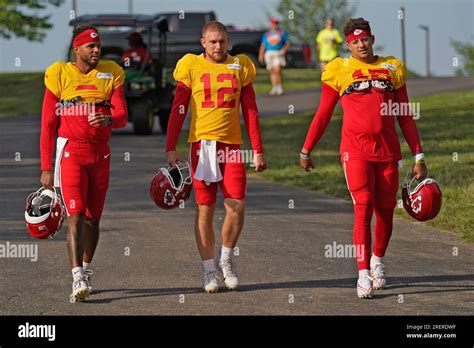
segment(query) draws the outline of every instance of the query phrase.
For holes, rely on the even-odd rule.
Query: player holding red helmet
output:
[[[168,210],[176,208],[189,198],[192,190],[192,183],[191,170],[188,163],[185,161],[176,161],[174,166],[169,168],[160,168],[157,174],[152,179],[150,187],[150,196],[157,206],[163,209]]]
[[[394,209],[396,205],[396,195],[398,188],[398,168],[397,163],[401,158],[400,146],[395,127],[395,115],[406,140],[415,158],[413,173],[418,179],[426,177],[427,171],[415,121],[409,112],[396,115],[390,112],[385,115],[382,111],[384,106],[408,103],[406,84],[406,69],[402,62],[393,57],[376,56],[373,52],[374,37],[371,32],[369,23],[362,18],[349,20],[344,29],[347,46],[351,53],[351,58],[338,58],[326,65],[322,75],[322,92],[320,105],[308,132],[300,157],[301,166],[307,171],[314,168],[310,153],[325,130],[329,122],[333,111],[340,98],[344,112],[340,153],[348,188],[353,199],[354,215],[354,242],[357,251],[359,274],[357,293],[360,298],[372,298],[373,289],[383,288],[386,283],[383,260],[392,231]],[[371,220],[374,212],[376,216],[374,250],[371,258]]]
[[[64,220],[65,212],[60,195],[59,195],[54,187],[51,189],[42,188],[30,194],[26,199],[25,216],[25,220],[28,232],[32,236],[39,239],[51,239],[61,230]]]
[[[178,84],[168,127],[166,148],[168,164],[173,167],[178,159],[176,146],[189,103],[191,106],[191,124],[188,142],[190,146],[190,164],[192,169],[193,185],[197,202],[196,211],[195,232],[198,248],[203,261],[204,275],[204,291],[215,293],[218,289],[214,256],[214,238],[213,221],[218,184],[223,192],[226,215],[222,229],[222,250],[219,264],[222,270],[226,286],[231,289],[237,288],[238,282],[232,258],[233,251],[243,226],[244,218],[246,183],[246,175],[245,166],[240,155],[241,140],[239,107],[241,103],[243,116],[254,153],[255,172],[264,171],[266,166],[261,139],[255,95],[252,83],[256,73],[255,67],[249,58],[244,55],[230,56],[228,52],[229,41],[226,27],[218,22],[208,22],[202,29],[201,43],[205,51],[202,55],[187,54],[178,63],[174,72],[174,77]]]
[[[441,190],[437,182],[431,178],[425,178],[418,181],[414,176],[411,181],[408,174],[402,188],[402,195],[403,205],[408,214],[419,221],[427,221],[435,218],[441,209],[442,201],[442,195]]]
[[[76,27],[73,34],[73,46],[77,61],[68,63],[56,62],[45,71],[45,93],[43,102],[40,146],[41,160],[41,184],[47,188],[60,186],[67,215],[68,228],[67,243],[73,278],[71,301],[82,301],[88,297],[91,289],[90,280],[90,266],[99,238],[99,224],[109,183],[110,153],[108,142],[113,128],[124,127],[127,123],[127,108],[123,92],[124,72],[116,63],[100,59],[101,50],[99,33],[94,27]],[[56,131],[58,135],[56,150],[56,165],[53,185],[52,156]]]

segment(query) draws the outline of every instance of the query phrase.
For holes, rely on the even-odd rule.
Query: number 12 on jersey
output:
[[[231,81],[231,87],[221,87],[217,89],[217,108],[236,108],[236,98],[230,99],[232,100],[225,101],[225,94],[233,94],[237,93],[238,89],[238,81],[235,75],[227,73],[221,73],[217,75],[216,83],[220,83],[228,81]],[[200,80],[204,86],[204,100],[201,105],[202,108],[216,108],[216,103],[214,99],[213,101],[211,90],[212,92],[211,85],[211,77],[211,73],[206,73],[201,76]]]

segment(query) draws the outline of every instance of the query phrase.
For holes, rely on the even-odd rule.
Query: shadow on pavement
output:
[[[160,296],[169,295],[175,295],[188,294],[199,293],[203,292],[202,288],[154,288],[148,289],[144,288],[130,289],[110,289],[94,290],[92,294],[93,295],[105,293],[121,292],[122,293],[130,294],[130,296],[125,296],[115,297],[100,299],[89,299],[86,303],[109,303],[114,301],[119,300],[134,298],[140,298]]]
[[[464,275],[434,275],[430,276],[398,277],[388,278],[388,284],[384,291],[377,291],[377,296],[373,297],[380,299],[391,297],[398,296],[398,293],[385,293],[383,292],[397,289],[404,289],[403,294],[413,294],[432,293],[453,292],[474,291],[474,285],[451,285],[425,284],[435,282],[474,281],[474,274],[466,274]],[[269,283],[249,284],[239,286],[238,292],[243,292],[274,289],[316,288],[353,288],[356,284],[356,277],[352,278],[332,279]],[[119,292],[130,294],[130,296],[113,297],[105,299],[88,300],[87,303],[109,303],[118,300],[159,296],[168,295],[175,295],[199,293],[203,292],[202,288],[185,288],[121,289],[109,289],[97,290],[92,294],[97,294]],[[428,288],[426,287],[439,288],[443,289],[412,291],[408,290],[419,288]],[[221,288],[219,293],[229,292],[226,288]]]

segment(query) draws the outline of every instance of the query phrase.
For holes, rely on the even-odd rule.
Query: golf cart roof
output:
[[[101,26],[101,27],[108,26],[140,27],[147,26],[152,26],[162,15],[158,14],[154,15],[141,15],[119,14],[101,14],[99,15],[83,15],[71,20],[69,24],[72,26],[80,25]]]

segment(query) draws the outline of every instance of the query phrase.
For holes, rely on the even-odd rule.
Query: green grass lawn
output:
[[[0,106],[0,116],[40,114],[44,92],[43,75],[42,71],[37,73],[0,73],[0,93],[1,97]],[[309,88],[310,87],[321,87],[319,70],[311,69],[285,69],[282,74],[283,80],[283,86],[285,90]],[[268,93],[271,87],[268,72],[264,69],[258,69],[254,86],[257,93]]]
[[[0,93],[1,97],[0,102],[0,116],[13,115],[24,115],[41,114],[42,103],[44,92],[43,75],[42,71],[37,73],[0,73]]]
[[[319,69],[289,69],[282,69],[282,78],[284,90],[297,90],[321,86],[320,73]],[[271,85],[268,71],[262,68],[257,70],[257,75],[254,82],[254,86],[256,93],[267,93],[271,90]]]

